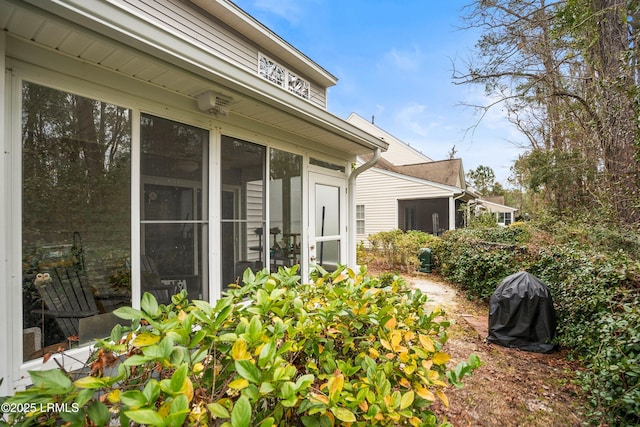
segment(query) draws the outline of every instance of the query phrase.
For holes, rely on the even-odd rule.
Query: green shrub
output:
[[[472,229],[475,228],[498,227],[497,221],[496,214],[489,212],[481,212],[483,213],[469,215],[465,216],[467,217],[468,228]]]
[[[406,232],[399,229],[380,232],[370,235],[368,239],[372,247],[371,249],[375,258],[384,260],[389,267],[399,267],[408,272],[415,271],[420,264],[418,257],[420,249],[425,247],[430,248],[438,244],[439,238],[430,234],[421,231],[411,230]]]
[[[610,262],[610,257],[595,256],[564,246],[557,246],[537,252],[531,260],[527,270],[541,279],[550,287],[559,321],[558,326],[559,339],[561,344],[572,349],[577,354],[587,355],[594,351],[599,345],[599,338],[592,329],[594,324],[602,315],[622,284],[619,280],[605,273],[607,269],[606,265]]]
[[[553,237],[553,243],[560,245],[568,245],[577,249],[605,253],[614,253],[621,250],[633,259],[640,260],[640,237],[637,229],[630,229],[607,221],[603,221],[601,217],[579,217],[570,221],[562,221],[553,216],[545,217],[535,223],[537,229],[544,232]]]
[[[378,276],[378,282],[380,287],[384,287],[392,285],[394,281],[398,280],[398,275],[393,273],[383,272],[385,273],[380,273]]]
[[[446,233],[439,245],[435,246],[435,257],[439,270],[444,277],[460,284],[470,297],[488,299],[501,281],[508,275],[523,269],[535,275],[545,282],[551,290],[558,319],[558,342],[584,363],[587,369],[578,376],[594,407],[594,422],[602,418],[614,425],[640,423],[638,407],[640,388],[637,364],[640,353],[640,313],[635,305],[640,297],[640,266],[635,249],[640,241],[638,234],[629,234],[624,238],[621,233],[596,225],[575,223],[563,229],[557,222],[539,227],[535,223],[515,224],[506,228],[487,228],[454,230]],[[630,251],[619,249],[623,242],[636,242],[628,246]],[[611,241],[596,241],[606,236],[619,236]]]
[[[114,313],[132,322],[131,328],[115,327],[109,339],[98,341],[97,350],[84,373],[75,377],[61,370],[30,372],[34,386],[13,396],[7,401],[67,404],[77,411],[5,414],[8,425],[105,425],[112,421],[129,426],[219,425],[223,427],[276,426],[394,426],[398,425],[433,426],[438,422],[430,407],[437,398],[448,405],[445,389],[450,384],[460,387],[462,379],[480,364],[475,355],[453,369],[447,369],[449,355],[443,351],[449,324],[441,311],[425,311],[426,296],[397,277],[386,287],[381,287],[375,278],[343,268],[329,274],[321,270],[313,272],[313,283],[300,284],[295,268],[280,270],[277,274],[244,272],[244,287],[232,290],[213,305],[203,301],[187,301],[185,292],[175,296],[169,306],[159,305],[148,292],[142,297],[141,309],[121,308]]]
[[[499,228],[493,229],[480,229],[451,232],[447,232],[441,242],[435,246],[435,255],[436,265],[440,273],[449,280],[461,284],[470,298],[477,299],[488,299],[494,291],[498,284],[508,275],[520,270],[519,264],[522,260],[522,250],[518,247],[507,243],[508,239],[494,239],[493,243],[485,239],[491,235],[497,236],[501,233]]]
[[[358,265],[369,265],[373,261],[373,257],[372,252],[368,250],[365,246],[364,242],[360,241],[356,247],[356,260]]]
[[[585,390],[590,393],[591,404],[596,408],[595,416],[608,419],[612,425],[640,425],[640,299],[637,294],[617,303],[611,303],[611,311],[601,317],[593,324],[593,328],[598,336],[600,345],[594,355],[587,360],[586,369],[579,373],[579,379]],[[604,409],[606,414],[599,412]]]

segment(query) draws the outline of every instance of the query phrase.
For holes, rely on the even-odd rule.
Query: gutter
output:
[[[381,148],[375,148],[373,152],[373,157],[368,161],[351,172],[348,179],[348,185],[347,189],[348,193],[348,203],[350,215],[349,214],[348,233],[348,244],[349,248],[348,257],[348,266],[352,268],[357,268],[356,245],[356,220],[355,216],[356,208],[355,186],[356,178],[362,173],[374,166],[378,161],[381,155]]]

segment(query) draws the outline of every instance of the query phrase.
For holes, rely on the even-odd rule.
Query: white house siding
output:
[[[403,143],[398,143],[397,141],[386,139],[384,140],[389,143],[389,149],[383,154],[383,158],[393,164],[397,166],[411,164],[422,163],[431,161],[431,159],[423,155],[416,150]]]
[[[312,82],[310,82],[310,101],[319,106],[323,108],[327,109],[327,104],[326,91],[322,88],[316,85]]]
[[[356,205],[365,205],[365,234],[356,234],[356,240],[365,242],[368,246],[367,236],[382,231],[386,231],[398,228],[398,220],[397,215],[398,205],[397,201],[403,199],[442,198],[452,196],[451,191],[430,185],[424,181],[420,182],[397,175],[392,175],[378,169],[373,168],[359,175],[357,182],[356,195]]]
[[[369,121],[354,113],[352,113],[347,119],[348,122],[383,140],[389,144],[388,149],[381,156],[394,165],[404,165],[428,162],[433,160],[417,150],[402,142],[390,134],[373,124]]]
[[[120,0],[129,9],[143,15],[146,19],[156,23],[165,28],[169,28],[176,34],[192,43],[205,49],[254,74],[258,74],[258,47],[241,35],[233,31],[212,16],[204,16],[193,8],[178,0]],[[326,91],[308,78],[277,58],[272,58],[310,83],[310,101],[326,110]],[[272,56],[268,52],[264,52],[268,56]]]
[[[265,238],[268,238],[268,233],[265,233],[264,226],[263,212],[264,206],[264,193],[262,181],[252,181],[246,183],[246,198],[247,208],[246,212],[247,216],[247,241],[248,247],[245,259],[249,261],[256,261],[260,260],[264,261],[264,256],[260,252],[264,252]],[[262,228],[262,235],[256,234],[256,228]],[[254,248],[262,248],[260,251]]]

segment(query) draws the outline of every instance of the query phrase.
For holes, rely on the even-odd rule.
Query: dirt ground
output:
[[[586,402],[573,382],[573,373],[578,367],[575,362],[568,362],[563,351],[547,354],[530,353],[486,343],[488,316],[488,305],[469,301],[451,285],[432,275],[419,273],[405,279],[428,295],[431,304],[443,306],[448,318],[454,322],[449,330],[450,338],[445,348],[452,358],[451,368],[474,352],[481,359],[482,365],[470,377],[465,377],[463,390],[453,387],[447,392],[450,408],[438,403],[436,410],[440,421],[448,421],[455,426],[580,426],[585,422]]]

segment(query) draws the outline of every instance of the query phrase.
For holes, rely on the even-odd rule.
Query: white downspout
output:
[[[368,161],[352,171],[348,180],[348,203],[350,215],[349,214],[348,233],[348,266],[355,269],[357,265],[356,252],[356,220],[355,216],[356,210],[356,180],[357,176],[375,165],[381,156],[381,148],[376,148],[373,153],[373,157]]]

